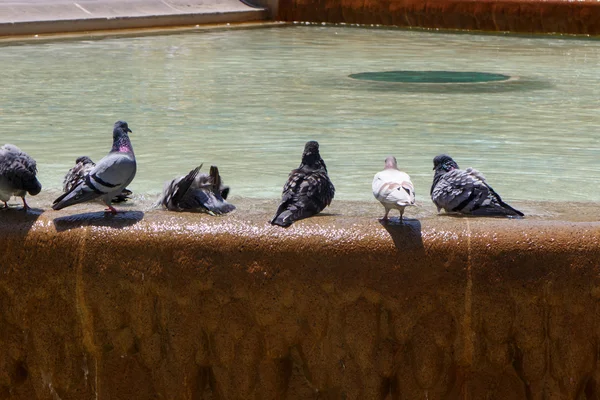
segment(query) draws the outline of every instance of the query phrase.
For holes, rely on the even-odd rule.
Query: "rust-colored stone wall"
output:
[[[597,399],[600,379],[598,359],[600,332],[600,223],[491,220],[444,218],[413,220],[404,226],[382,226],[369,218],[320,217],[298,223],[287,230],[269,226],[264,218],[213,218],[206,216],[129,212],[116,218],[87,215],[59,218],[9,211],[0,220],[0,399],[141,399],[433,399]]]
[[[593,0],[572,1],[568,0],[316,0],[280,0],[279,19],[286,21],[302,21],[319,22],[392,25],[407,27],[492,31],[507,31],[529,33],[555,33],[600,35],[600,2]]]

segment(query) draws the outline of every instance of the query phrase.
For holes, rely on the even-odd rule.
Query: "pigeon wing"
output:
[[[402,206],[414,205],[415,201],[415,193],[413,185],[408,174],[397,170],[385,170],[376,174],[373,181],[372,186],[374,197],[383,204],[386,204]]]
[[[194,183],[198,174],[199,174],[202,164],[200,166],[192,170],[186,175],[180,178],[175,179],[165,185],[163,192],[161,204],[169,210],[176,211],[181,211],[183,208],[181,204],[186,195]]]
[[[466,168],[468,173],[482,181],[487,189],[487,197],[481,201],[478,205],[473,208],[471,212],[474,215],[485,215],[492,216],[496,215],[518,216],[523,217],[523,213],[515,209],[503,201],[500,196],[486,181],[484,176],[478,171],[472,168]]]
[[[308,184],[306,188],[307,194],[307,201],[313,202],[318,210],[317,212],[321,211],[326,207],[330,205],[335,193],[335,189],[329,178],[326,169],[321,169],[311,174],[310,174],[307,180]]]
[[[498,215],[518,215],[522,216],[523,214],[504,203],[496,192],[487,183],[484,176],[475,169],[470,168],[466,170],[455,169],[444,174],[432,192],[432,199],[438,208],[442,208],[449,212],[456,212],[468,214],[491,216]]]
[[[488,190],[481,179],[463,170],[455,169],[444,174],[432,191],[432,199],[439,209],[443,208],[448,212],[463,212],[468,213],[474,204],[478,202],[480,198],[485,197]]]
[[[85,180],[85,176],[92,170],[95,165],[92,161],[88,162],[83,161],[78,158],[76,165],[69,170],[65,176],[63,182],[63,192],[68,192],[81,183]]]

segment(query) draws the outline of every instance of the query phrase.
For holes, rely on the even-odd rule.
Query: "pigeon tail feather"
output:
[[[283,227],[288,227],[292,225],[295,220],[293,217],[293,213],[290,210],[286,210],[281,213],[277,215],[272,219],[270,223],[273,225],[277,225]]]
[[[103,194],[95,192],[91,189],[86,187],[84,183],[74,188],[69,192],[65,193],[56,199],[53,203],[52,210],[59,210],[69,206],[92,200],[98,198]]]

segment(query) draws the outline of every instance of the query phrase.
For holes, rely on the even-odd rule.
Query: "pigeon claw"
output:
[[[108,208],[104,210],[105,213],[109,213],[113,215],[116,215],[118,211],[113,207],[112,206],[108,206]]]
[[[21,197],[23,202],[23,211],[27,211],[28,210],[32,208],[26,203],[25,197]]]

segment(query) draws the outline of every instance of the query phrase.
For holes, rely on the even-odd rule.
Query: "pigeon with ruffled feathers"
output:
[[[34,196],[40,193],[42,186],[36,176],[37,172],[37,166],[35,160],[15,146],[11,144],[5,144],[0,149],[0,201],[4,202],[4,208],[8,208],[8,202],[12,196],[17,196],[22,198],[24,211],[30,209],[25,199],[26,193]]]
[[[450,156],[444,154],[436,156],[433,160],[435,174],[430,192],[432,200],[439,211],[443,209],[447,212],[453,212],[481,216],[501,216],[522,217],[524,214],[505,203],[497,193],[488,185],[484,176],[478,171],[472,168],[461,170],[458,165]]]
[[[54,201],[52,208],[57,210],[77,204],[90,201],[99,201],[108,207],[105,211],[116,215],[117,211],[111,204],[112,198],[121,193],[125,187],[131,183],[136,173],[136,160],[128,132],[132,132],[125,121],[118,121],[114,124],[113,135],[113,145],[108,155],[104,157],[94,166],[80,183]]]
[[[223,184],[218,168],[215,166],[211,166],[209,174],[200,173],[201,165],[185,175],[168,182],[166,182],[159,203],[164,208],[171,211],[179,211],[204,212],[213,215],[225,214],[235,210],[235,206],[226,201],[230,188]]]
[[[96,165],[88,156],[81,156],[76,159],[75,164],[66,174],[63,181],[63,192],[66,193],[71,191],[76,186],[83,182],[88,174]],[[132,191],[126,188],[125,188],[112,199],[112,203],[118,203],[125,202],[131,198]]]
[[[372,189],[374,197],[385,207],[385,214],[381,220],[388,221],[388,215],[390,210],[395,209],[399,210],[400,214],[400,222],[403,222],[403,214],[406,207],[415,205],[415,194],[414,187],[408,174],[399,170],[397,166],[397,161],[395,157],[390,156],[385,159],[385,165],[384,169],[375,175],[372,184]]]
[[[319,151],[319,144],[315,141],[308,141],[305,146],[300,166],[296,169],[292,170],[285,185],[284,185],[281,202],[270,224],[286,227],[290,226],[294,222],[301,219],[307,218],[319,213],[326,207],[330,205],[335,193],[335,189],[328,175],[325,163],[321,157]]]

